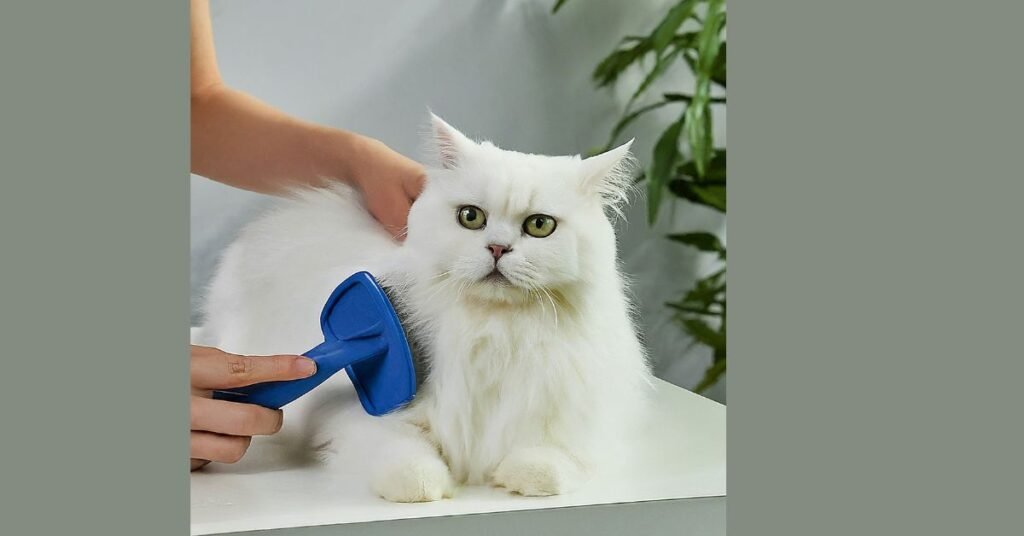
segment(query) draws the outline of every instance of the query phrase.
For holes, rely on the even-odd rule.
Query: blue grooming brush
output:
[[[416,373],[410,348],[397,314],[383,289],[368,272],[358,272],[346,279],[332,292],[321,313],[321,326],[325,341],[303,355],[316,361],[317,371],[313,376],[299,380],[263,383],[227,391],[216,391],[212,394],[216,399],[256,404],[273,409],[278,409],[307,393],[341,370],[346,369],[366,413],[376,416],[383,415],[411,401],[416,391]]]

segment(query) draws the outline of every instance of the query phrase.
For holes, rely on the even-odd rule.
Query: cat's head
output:
[[[444,286],[463,297],[512,303],[539,300],[579,284],[615,268],[615,237],[606,210],[616,211],[625,198],[632,179],[628,172],[630,142],[602,154],[583,159],[578,156],[544,156],[503,150],[488,142],[475,142],[432,114],[432,145],[438,164],[429,170],[426,187],[410,211],[406,246],[414,252],[421,276],[433,286]]]

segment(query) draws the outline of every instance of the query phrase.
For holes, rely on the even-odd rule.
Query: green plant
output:
[[[646,180],[649,224],[655,223],[661,205],[667,203],[665,192],[686,202],[705,206],[724,214],[726,210],[726,150],[715,146],[712,127],[712,104],[725,104],[726,98],[711,96],[712,84],[726,88],[726,43],[724,37],[726,17],[724,0],[680,0],[673,5],[648,35],[624,37],[616,48],[596,66],[592,76],[598,89],[614,85],[622,73],[635,64],[645,69],[645,76],[635,88],[620,118],[614,126],[604,150],[611,148],[631,123],[646,113],[668,106],[681,105],[682,109],[677,119],[665,129],[656,142],[649,167],[637,180]],[[695,390],[701,392],[715,384],[726,371],[726,249],[717,236],[706,231],[667,235],[668,239],[716,256],[723,267],[697,281],[694,286],[676,301],[666,303],[673,311],[673,318],[697,343],[707,345],[712,351],[713,361]],[[665,92],[651,103],[636,106],[652,85],[679,64],[680,58],[695,76],[693,92]],[[557,0],[552,11],[557,12],[567,0]]]

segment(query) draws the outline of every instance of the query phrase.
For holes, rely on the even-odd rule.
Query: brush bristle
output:
[[[411,316],[408,312],[405,300],[403,299],[399,288],[381,283],[381,287],[396,313],[409,346],[416,375],[416,386],[418,391],[429,373],[429,360],[427,356],[427,347],[423,337],[417,336],[416,331],[409,320]]]

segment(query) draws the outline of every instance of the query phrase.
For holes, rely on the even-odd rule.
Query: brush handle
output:
[[[377,332],[354,338],[337,341],[327,341],[303,354],[317,363],[317,372],[312,376],[298,380],[271,382],[262,383],[226,391],[213,391],[213,399],[255,404],[272,409],[278,409],[302,396],[325,381],[336,373],[355,363],[382,356],[388,351],[388,344]]]

